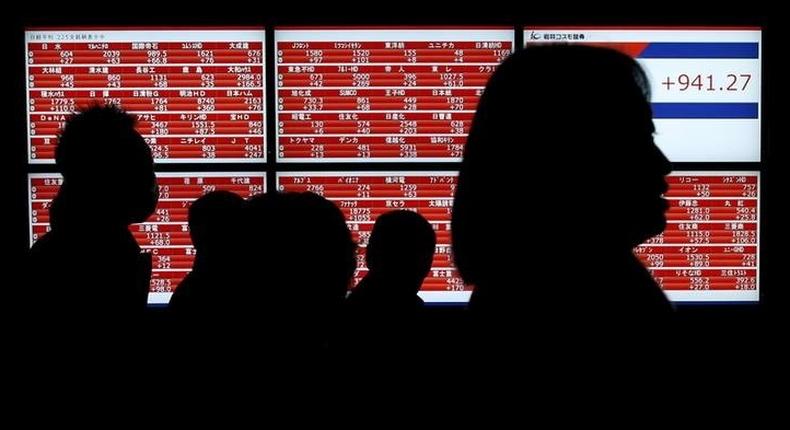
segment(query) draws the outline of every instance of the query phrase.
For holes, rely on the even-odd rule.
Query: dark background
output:
[[[24,4],[7,4],[3,19],[3,69],[5,90],[3,152],[0,161],[5,198],[2,204],[5,256],[6,288],[24,288],[24,281],[36,273],[14,273],[29,244],[27,188],[27,172],[42,171],[42,166],[27,166],[26,151],[24,31],[25,26],[219,26],[238,25],[265,26],[267,31],[267,63],[271,64],[273,27],[279,25],[512,25],[519,33],[524,25],[645,26],[757,26],[763,28],[762,163],[674,163],[674,170],[761,170],[760,278],[761,304],[755,305],[681,306],[680,316],[702,335],[714,328],[732,333],[733,341],[759,333],[768,338],[781,335],[787,298],[787,282],[780,273],[779,260],[787,254],[779,248],[786,229],[780,222],[784,193],[779,184],[786,182],[783,142],[771,126],[773,117],[780,114],[776,107],[780,82],[775,84],[776,57],[785,24],[779,19],[777,11],[754,2],[730,5],[723,2],[676,2],[654,1],[607,8],[589,1],[581,5],[557,1],[513,3],[485,1],[476,9],[472,0],[462,2],[437,4],[428,2],[328,2],[316,4],[288,1],[279,6],[263,1],[247,3],[220,1],[213,7],[209,1],[181,2],[177,5],[161,1],[110,2],[30,1]],[[201,171],[213,168],[197,165],[157,166],[158,170]],[[449,324],[462,310],[443,307],[432,310],[440,318],[449,318]],[[453,163],[411,167],[416,170],[435,168],[456,169]],[[366,168],[386,170],[393,166],[377,164]],[[300,170],[302,166],[290,163],[284,170]],[[330,170],[337,167],[329,164],[312,170]],[[250,166],[238,166],[238,170],[248,170]]]

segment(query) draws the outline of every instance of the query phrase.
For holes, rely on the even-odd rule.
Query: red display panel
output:
[[[231,30],[205,29],[183,30],[94,30],[87,28],[82,30],[32,30],[26,32],[26,66],[29,163],[53,163],[57,135],[69,114],[93,102],[115,104],[138,117],[138,129],[150,146],[157,162],[260,162],[265,160],[264,29]]]
[[[377,216],[392,210],[403,209],[418,211],[432,224],[437,236],[436,252],[431,270],[424,282],[420,294],[427,302],[467,302],[472,290],[465,286],[453,267],[450,244],[450,230],[452,199],[457,182],[457,172],[311,172],[307,173],[279,173],[277,177],[278,189],[282,191],[308,191],[319,194],[336,203],[343,213],[355,240],[360,246],[358,256],[358,269],[355,275],[355,284],[367,273],[364,257],[365,248]]]
[[[669,189],[665,196],[671,206],[667,214],[668,223],[664,233],[636,248],[635,253],[650,269],[653,276],[672,301],[708,302],[723,301],[759,301],[759,174],[755,172],[679,172],[668,177]]]
[[[512,52],[514,34],[511,28],[381,29],[279,29],[275,30],[277,103],[277,160],[285,162],[325,162],[460,161],[469,128],[480,96],[488,79],[500,62]]]
[[[149,295],[149,304],[168,304],[172,292],[191,270],[194,259],[195,250],[191,242],[187,223],[189,207],[194,200],[211,191],[220,190],[232,191],[245,198],[265,192],[265,178],[263,173],[235,172],[222,173],[157,173],[159,189],[159,201],[155,211],[146,222],[130,226],[133,235],[143,250],[152,254],[153,270]],[[29,178],[30,186],[29,190],[31,238],[31,245],[49,230],[49,207],[59,188],[62,181],[58,174],[31,174]]]
[[[636,248],[634,253],[643,261],[670,299],[677,302],[759,301],[758,266],[759,174],[755,172],[682,172],[667,177],[670,187],[665,196],[670,203],[666,232]],[[390,210],[408,209],[418,211],[434,225],[438,241],[433,267],[420,293],[427,302],[466,302],[472,289],[465,287],[452,266],[449,226],[457,172],[302,172],[278,174],[277,182],[279,190],[316,192],[333,201],[341,208],[361,248],[356,282],[365,274],[364,248],[377,216]]]

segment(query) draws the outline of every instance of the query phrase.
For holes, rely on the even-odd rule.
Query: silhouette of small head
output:
[[[193,202],[189,209],[188,221],[192,242],[199,255],[219,255],[236,251],[233,247],[238,238],[238,228],[241,221],[242,212],[245,202],[243,198],[233,192],[225,191],[214,191],[204,195]]]
[[[386,213],[378,217],[371,234],[366,251],[366,262],[371,273],[378,273],[396,278],[406,277],[421,280],[428,274],[432,263],[436,244],[436,235],[430,223],[421,215],[415,212],[406,210],[399,210]]]
[[[505,262],[497,250],[503,241],[533,246],[549,258],[558,259],[569,255],[565,248],[576,241],[629,251],[633,247],[664,230],[667,204],[662,195],[667,189],[665,177],[670,171],[670,164],[655,144],[648,80],[644,72],[632,58],[614,50],[580,45],[537,45],[514,53],[499,66],[489,81],[477,109],[465,150],[455,197],[452,224],[454,259],[466,282],[476,283],[496,271]]]
[[[77,200],[82,205],[92,201],[101,206],[103,217],[126,224],[144,221],[154,210],[158,197],[157,181],[154,174],[152,153],[142,136],[135,129],[135,118],[112,105],[94,105],[68,118],[60,134],[55,154],[56,165],[64,180],[62,190],[70,194],[72,202]]]

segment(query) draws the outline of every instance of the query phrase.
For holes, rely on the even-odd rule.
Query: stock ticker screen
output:
[[[148,303],[164,304],[191,267],[194,256],[186,223],[188,204],[205,193],[220,188],[247,197],[267,191],[266,178],[280,191],[312,191],[336,202],[360,247],[355,283],[365,275],[364,252],[376,216],[393,209],[413,209],[427,218],[437,233],[436,255],[420,294],[427,303],[466,303],[472,292],[453,268],[449,227],[458,165],[479,97],[493,71],[516,47],[514,27],[368,28],[279,27],[274,29],[267,63],[266,29],[32,29],[26,32],[28,162],[49,172],[29,174],[30,230],[31,244],[49,229],[48,207],[61,182],[52,165],[58,131],[69,114],[91,102],[114,103],[137,117],[139,130],[151,147],[157,164],[174,163],[177,171],[158,172],[160,200],[155,212],[146,222],[129,227],[143,249],[153,254],[154,269]],[[755,168],[677,170],[670,176],[668,226],[663,234],[634,249],[672,301],[681,302],[752,302],[759,301],[760,147],[760,31],[752,29],[698,29],[526,28],[522,31],[524,43],[586,43],[612,47],[633,55],[650,76],[657,143],[672,162],[752,163]],[[369,168],[383,162],[400,166],[384,171]],[[265,87],[267,73],[274,87]],[[197,163],[200,171],[188,170]]]
[[[231,191],[245,198],[265,192],[265,174],[258,172],[238,172],[184,173],[158,172],[157,177],[159,192],[159,201],[153,214],[143,223],[131,225],[130,230],[143,251],[152,253],[152,272],[148,300],[149,304],[161,304],[168,303],[171,295],[181,281],[191,270],[195,254],[190,237],[187,223],[189,207],[194,200],[209,192],[217,190]],[[49,208],[62,182],[60,175],[47,173],[35,173],[29,175],[30,228],[31,244],[44,235],[49,229]],[[85,239],[90,242],[92,234],[100,234],[85,231]],[[97,201],[109,197],[96,195]],[[112,178],[97,178],[97,180],[112,181]],[[102,249],[95,249],[99,254]],[[85,256],[88,262],[90,256]]]
[[[761,77],[761,31],[757,29],[650,29],[539,28],[525,28],[524,35],[525,45],[544,43],[580,43],[617,49],[635,58],[648,75],[656,130],[655,142],[672,162],[759,162],[761,127],[760,121]]]
[[[95,30],[85,29],[66,31],[28,31],[26,35],[26,59],[29,163],[53,163],[58,130],[70,113],[93,102],[112,103],[135,115],[138,120],[138,129],[150,146],[158,163],[218,161],[259,163],[265,161],[264,58],[265,33],[263,29],[251,30]]]

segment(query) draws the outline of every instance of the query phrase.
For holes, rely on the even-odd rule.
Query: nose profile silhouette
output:
[[[580,45],[535,45],[513,54],[498,67],[487,85],[476,112],[461,165],[452,218],[452,237],[455,262],[465,281],[475,287],[469,307],[478,318],[511,333],[541,333],[540,326],[553,326],[566,334],[594,331],[602,325],[618,330],[656,324],[660,326],[673,309],[645,267],[634,257],[632,248],[665,229],[667,204],[662,195],[667,189],[665,177],[670,171],[670,163],[653,141],[653,127],[648,78],[635,60],[614,50]]]

